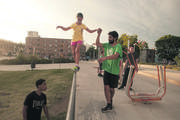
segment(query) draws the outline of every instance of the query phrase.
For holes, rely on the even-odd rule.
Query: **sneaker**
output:
[[[117,89],[124,89],[124,86],[121,86]]]
[[[76,66],[74,68],[73,66],[73,71],[77,72],[78,71],[80,70],[80,67]]]
[[[100,72],[98,75],[99,77],[103,77],[103,76]]]
[[[112,110],[112,105],[110,104],[108,104],[100,110],[103,112],[107,112]]]

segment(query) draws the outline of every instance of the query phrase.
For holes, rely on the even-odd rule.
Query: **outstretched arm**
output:
[[[104,44],[100,43],[100,36],[102,32],[102,29],[100,27],[97,31],[97,35],[98,33],[96,40],[96,46],[99,47],[103,47],[103,45]]]
[[[56,29],[60,28],[65,31],[70,30],[72,28],[70,27],[57,26]]]
[[[85,30],[90,33],[96,32],[98,29],[91,30],[88,28],[85,29]]]
[[[98,60],[99,63],[101,63],[106,60],[113,60],[119,57],[119,53],[117,51],[114,55],[103,57]]]

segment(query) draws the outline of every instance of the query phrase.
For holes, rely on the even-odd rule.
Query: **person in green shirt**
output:
[[[115,31],[112,31],[108,33],[108,38],[109,42],[107,43],[100,43],[100,36],[102,32],[102,29],[99,28],[97,32],[98,34],[96,40],[96,45],[99,47],[103,47],[104,49],[104,56],[97,61],[100,63],[104,63],[102,64],[102,68],[104,71],[104,75],[103,79],[104,83],[104,91],[107,103],[107,105],[101,109],[103,113],[104,112],[107,111],[112,110],[112,107],[113,97],[115,93],[115,88],[119,87],[118,86],[119,74],[120,68],[119,66],[120,60],[122,57],[122,50],[121,45],[117,43],[118,35],[119,34]]]

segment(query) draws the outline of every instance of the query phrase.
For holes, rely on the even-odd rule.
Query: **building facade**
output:
[[[37,32],[31,31],[29,33],[28,31],[28,36],[26,38],[26,45],[25,43],[26,49],[26,54],[29,55],[36,55],[40,57],[41,58],[49,58],[49,59],[53,58],[57,58],[61,57],[66,58],[72,58],[71,41],[71,39],[65,39],[47,38],[41,38],[38,34]],[[80,51],[80,56],[83,57],[85,56],[86,47],[83,45],[82,44]]]
[[[155,50],[153,49],[143,49],[140,54],[140,62],[147,63],[155,63]]]

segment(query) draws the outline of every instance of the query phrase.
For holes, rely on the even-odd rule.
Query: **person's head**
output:
[[[134,45],[129,45],[129,49],[130,53],[133,53],[134,51]]]
[[[109,44],[113,44],[115,40],[117,43],[118,36],[119,36],[117,32],[116,31],[112,31],[108,33],[108,36]]]
[[[42,90],[40,91],[45,91],[47,88],[46,82],[45,81],[47,80],[41,79],[40,79],[36,81],[36,85],[37,89]]]
[[[82,22],[83,18],[83,14],[80,12],[76,14],[78,15],[75,17],[77,17],[77,21],[80,22]]]

